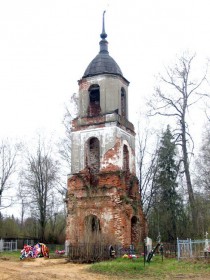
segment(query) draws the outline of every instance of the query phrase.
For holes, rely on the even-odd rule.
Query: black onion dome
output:
[[[99,53],[91,62],[84,73],[83,78],[97,75],[102,74],[113,74],[123,76],[122,72],[120,68],[113,58],[109,55],[108,48],[108,43],[106,39],[107,35],[105,32],[104,21],[104,17],[105,11],[103,14],[103,19],[102,32],[100,36],[101,37],[100,46],[100,51]]]
[[[107,53],[108,54],[103,53],[99,53],[91,62],[88,66],[83,76],[83,78],[100,74],[113,74],[123,76],[122,72],[120,68],[113,58]]]

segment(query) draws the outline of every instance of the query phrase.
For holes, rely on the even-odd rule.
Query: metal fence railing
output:
[[[7,251],[17,251],[17,240],[8,242],[5,242],[2,238],[0,241],[0,252]]]
[[[94,243],[82,243],[78,244],[70,244],[67,249],[67,257],[69,261],[79,262],[83,262],[87,263],[99,261],[104,260],[111,258],[111,251],[115,251],[115,249],[113,245],[111,249],[111,247],[107,245]]]
[[[210,240],[207,239],[203,240],[193,240],[189,239],[185,240],[181,240],[177,239],[177,256],[178,260],[186,258],[200,258],[209,257],[210,253],[210,248],[208,244],[210,243]]]
[[[177,243],[162,243],[163,247],[163,255],[168,258],[176,258],[177,256]]]
[[[94,243],[78,243],[76,244],[71,244],[67,246],[65,246],[65,253],[69,261],[80,262],[92,262],[101,260],[105,260],[111,258],[111,247],[114,252],[114,256],[117,257],[121,257],[124,255],[131,255],[144,256],[144,254],[149,252],[145,251],[144,246],[145,245],[138,246],[138,248],[134,248],[134,246],[132,245],[126,247],[118,245],[113,245],[111,246],[106,244]],[[175,258],[177,257],[177,244],[175,243],[161,243],[161,247],[162,251],[160,253],[159,248],[156,252],[156,254],[161,254],[166,257]],[[158,244],[154,243],[154,247]]]

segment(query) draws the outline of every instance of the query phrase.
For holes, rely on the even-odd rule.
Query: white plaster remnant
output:
[[[113,216],[111,212],[105,212],[102,214],[102,218],[107,222],[111,221],[113,218]]]
[[[117,153],[113,153],[113,156],[109,158],[104,158],[107,151],[114,149],[117,140],[121,140],[120,146],[123,147],[123,142],[127,145],[129,152],[129,162],[130,166],[129,167],[132,172],[135,170],[135,160],[134,155],[132,151],[134,151],[135,146],[133,146],[135,142],[133,138],[135,136],[130,135],[122,129],[118,127],[114,126],[110,126],[108,127],[96,128],[72,132],[72,168],[71,173],[77,173],[85,168],[85,161],[87,150],[87,143],[90,138],[94,137],[98,138],[100,145],[100,168],[106,168],[110,164],[118,166],[120,170],[123,166],[123,151],[121,150]]]

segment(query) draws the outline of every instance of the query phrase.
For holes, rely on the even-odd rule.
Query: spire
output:
[[[102,32],[100,36],[103,40],[104,39],[108,36],[107,35],[105,31],[105,15],[106,11],[104,11],[103,14],[102,28]]]
[[[103,12],[102,28],[102,33],[100,35],[101,39],[102,39],[99,44],[100,44],[100,53],[108,53],[108,43],[106,39],[107,35],[105,31],[105,13],[106,11]]]

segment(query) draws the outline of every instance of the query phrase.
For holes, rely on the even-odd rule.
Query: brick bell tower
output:
[[[121,244],[125,246],[131,244],[138,245],[145,237],[145,233],[146,221],[140,203],[140,197],[137,177],[135,171],[135,137],[134,126],[128,119],[128,88],[129,84],[128,80],[124,78],[120,68],[113,58],[109,55],[104,24],[104,13],[103,15],[103,23],[99,53],[91,62],[84,73],[83,77],[78,81],[79,87],[79,106],[78,115],[72,122],[72,136],[71,173],[68,177],[67,221],[66,236],[67,243],[88,242],[95,242],[101,240],[115,244]]]

